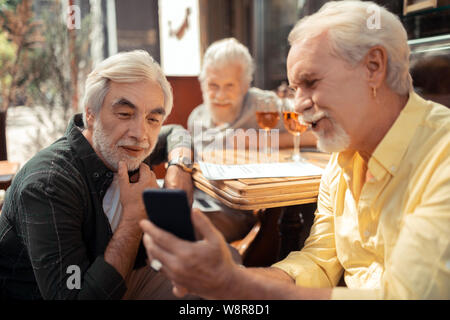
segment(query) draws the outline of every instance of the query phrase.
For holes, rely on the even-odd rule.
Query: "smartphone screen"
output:
[[[203,199],[198,199],[197,201],[203,206],[208,209],[212,208],[211,207],[207,201]]]
[[[143,198],[148,217],[154,224],[163,229],[172,233],[178,237],[190,241],[195,241],[195,235],[190,216],[190,209],[185,191],[176,189],[146,189],[143,193]]]

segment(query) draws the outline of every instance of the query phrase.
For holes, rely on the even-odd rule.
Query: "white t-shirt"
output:
[[[110,223],[112,231],[115,231],[120,221],[122,213],[122,206],[120,200],[120,189],[117,174],[114,174],[113,180],[111,184],[107,190],[105,195],[103,199],[103,209]]]

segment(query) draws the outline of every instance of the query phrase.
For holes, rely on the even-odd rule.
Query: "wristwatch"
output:
[[[172,165],[176,165],[180,167],[183,171],[190,173],[194,172],[193,171],[193,164],[190,158],[181,156],[178,157],[173,159],[168,162],[167,167],[167,168]]]

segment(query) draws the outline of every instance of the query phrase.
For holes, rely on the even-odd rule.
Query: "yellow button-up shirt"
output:
[[[287,258],[273,265],[283,270],[295,279],[297,285],[308,287],[335,287],[343,273],[347,287],[336,287],[332,290],[332,299],[450,299],[450,109],[422,98],[412,92],[406,105],[393,125],[375,150],[367,165],[357,152],[345,152],[333,154],[321,180],[318,201],[318,208],[310,235],[301,251],[290,253]]]

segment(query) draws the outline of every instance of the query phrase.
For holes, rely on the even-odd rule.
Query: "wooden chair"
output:
[[[6,161],[0,161],[0,190],[5,190],[8,188],[11,183],[14,176],[17,172],[19,169],[19,163],[12,162]]]
[[[259,232],[261,227],[261,223],[259,220],[253,227],[250,231],[243,239],[232,242],[231,245],[238,251],[244,261],[247,251],[247,250]]]
[[[232,242],[231,245],[242,255],[243,265],[249,267],[260,267],[269,266],[276,261],[280,243],[279,238],[278,220],[279,220],[281,209],[269,214],[263,209],[255,212],[258,218],[257,222],[249,232],[243,239]]]
[[[0,161],[0,190],[5,190],[9,187],[11,183],[13,178],[19,169],[19,163],[11,162],[4,160],[6,161]],[[3,199],[0,199],[0,214],[1,216],[1,211],[3,204]]]

